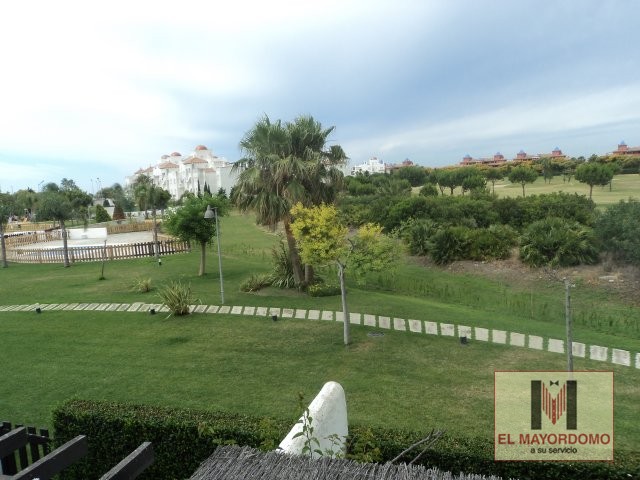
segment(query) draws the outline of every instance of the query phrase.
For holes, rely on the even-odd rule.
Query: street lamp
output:
[[[221,304],[224,304],[224,295],[223,276],[222,267],[221,250],[219,232],[218,221],[217,206],[212,209],[209,204],[205,213],[204,218],[208,220],[215,219],[215,223],[217,246],[219,268],[220,286]]]

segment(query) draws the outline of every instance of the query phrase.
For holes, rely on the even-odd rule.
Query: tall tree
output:
[[[213,197],[205,195],[201,198],[192,194],[183,198],[183,204],[174,211],[170,213],[164,224],[168,232],[184,241],[194,241],[200,244],[201,250],[199,272],[199,276],[205,275],[206,244],[211,241],[216,232],[216,223],[204,218],[204,214],[209,204],[212,208],[217,208],[218,216],[223,216],[227,214],[229,205],[227,200],[219,196]]]
[[[59,222],[61,230],[61,234],[63,242],[63,247],[64,267],[70,267],[67,237],[65,222],[73,217],[73,207],[69,199],[61,192],[53,190],[44,191],[39,194],[38,209],[38,218],[49,220],[55,220]]]
[[[607,165],[596,162],[588,162],[578,166],[575,173],[575,179],[590,186],[588,198],[592,198],[593,185],[607,185],[612,179],[614,175],[613,170]]]
[[[492,168],[487,168],[483,170],[483,174],[486,179],[491,182],[492,186],[492,193],[495,194],[495,182],[502,180],[505,176],[505,172],[503,168],[499,167],[490,167]]]
[[[291,227],[291,207],[299,201],[304,205],[318,205],[323,202],[332,203],[344,178],[339,167],[345,164],[347,158],[342,148],[337,145],[327,146],[328,138],[335,127],[325,128],[311,116],[300,116],[292,122],[283,123],[279,120],[273,122],[265,115],[245,135],[239,144],[246,158],[235,164],[234,171],[240,171],[238,181],[232,193],[232,201],[243,211],[255,211],[257,223],[274,228],[282,221],[296,281],[300,286],[311,282],[312,270],[303,268]]]
[[[525,185],[528,183],[533,183],[538,177],[538,172],[530,166],[521,165],[513,168],[509,174],[508,178],[511,183],[517,183],[521,184],[522,188],[523,197],[525,197]]]
[[[346,294],[345,271],[349,266],[357,275],[367,271],[375,271],[388,270],[395,265],[397,257],[397,247],[393,242],[382,234],[382,229],[379,225],[368,224],[360,227],[355,235],[350,236],[348,227],[340,221],[338,211],[334,205],[322,205],[305,208],[301,203],[297,203],[292,210],[293,220],[291,228],[299,246],[303,261],[311,264],[322,265],[334,264],[337,268],[340,285],[343,316],[343,337],[345,346],[350,343],[350,326]]]

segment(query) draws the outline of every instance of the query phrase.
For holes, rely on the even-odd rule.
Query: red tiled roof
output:
[[[204,164],[209,163],[205,160],[195,157],[191,156],[184,160],[183,159],[183,164]]]
[[[167,161],[168,162],[164,162],[157,166],[159,167],[157,168],[164,169],[179,168],[179,166],[173,162]]]

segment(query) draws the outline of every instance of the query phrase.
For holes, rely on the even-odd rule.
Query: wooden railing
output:
[[[143,243],[97,246],[68,246],[69,259],[71,263],[80,262],[92,262],[106,260],[116,260],[155,256],[155,242],[143,242]],[[64,255],[62,246],[48,249],[21,248],[17,250],[7,249],[7,260],[16,263],[63,263]],[[190,252],[189,243],[178,240],[162,240],[157,243],[159,255],[163,256],[172,254]]]
[[[43,231],[48,230],[54,228],[54,222],[31,222],[27,221],[25,222],[9,222],[5,227],[5,232],[18,232],[23,230],[30,231]]]
[[[5,238],[5,243],[8,249],[36,243],[53,241],[62,239],[60,230],[55,230],[50,232],[38,231],[40,232],[26,232],[20,235],[11,235]]]
[[[153,221],[145,221],[143,222],[137,222],[117,224],[106,224],[108,235],[114,234],[129,233],[133,232],[148,231],[153,230]]]

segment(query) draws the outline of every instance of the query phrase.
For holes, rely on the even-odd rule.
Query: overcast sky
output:
[[[343,0],[123,1],[22,1],[4,2],[0,16],[0,191],[12,191],[68,177],[87,190],[119,182],[139,168],[157,163],[161,155],[177,151],[187,155],[200,143],[233,162],[241,156],[237,143],[262,114],[288,121],[300,114],[311,114],[325,125],[337,127],[330,141],[341,144],[354,165],[376,156],[389,164],[408,159],[427,167],[458,163],[467,152],[476,158],[500,152],[510,159],[522,148],[528,153],[550,152],[556,145],[572,157],[612,151],[620,140],[640,146],[640,41],[635,24],[640,15],[640,2],[633,0]]]

